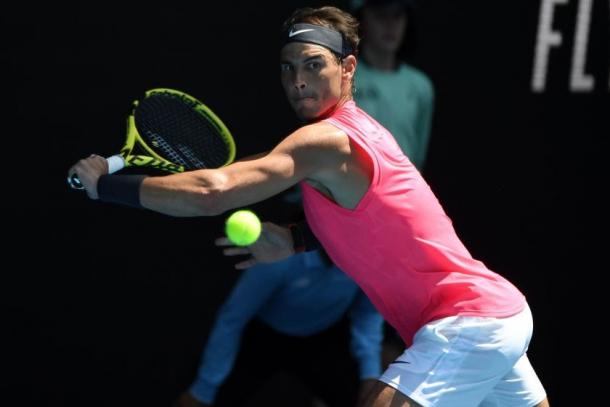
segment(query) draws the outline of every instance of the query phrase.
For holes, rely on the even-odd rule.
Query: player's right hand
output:
[[[88,196],[92,199],[98,199],[97,187],[97,183],[100,176],[108,173],[108,163],[106,158],[93,154],[88,157],[80,160],[68,170],[68,176],[69,180],[73,175],[77,175]]]

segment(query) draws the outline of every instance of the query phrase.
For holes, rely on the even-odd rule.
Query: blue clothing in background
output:
[[[350,351],[358,363],[360,379],[377,378],[381,373],[381,345],[383,338],[383,319],[357,285],[335,266],[326,264],[318,251],[297,254],[281,262],[257,266],[245,271],[220,309],[203,354],[197,377],[190,389],[192,396],[205,403],[212,403],[219,388],[230,373],[238,353],[242,334],[247,324],[256,317],[276,331],[286,335],[304,337],[316,334],[329,328],[349,313],[351,325],[351,336]]]

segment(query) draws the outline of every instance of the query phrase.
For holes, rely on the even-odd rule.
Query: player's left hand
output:
[[[227,238],[223,237],[216,239],[215,243],[217,246],[226,247],[222,253],[227,256],[246,255],[251,255],[251,257],[236,264],[235,268],[240,270],[249,268],[259,263],[271,263],[285,259],[295,254],[293,246],[292,236],[289,228],[277,225],[270,222],[263,222],[261,234],[257,241],[249,246],[242,247],[234,246],[232,242]]]

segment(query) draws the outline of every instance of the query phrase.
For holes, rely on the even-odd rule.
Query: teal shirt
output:
[[[382,71],[375,69],[368,65],[363,60],[359,60],[355,76],[355,89],[354,98],[358,106],[374,118],[390,131],[405,154],[417,168],[421,170],[425,162],[429,141],[434,102],[434,91],[431,81],[424,73],[402,62],[395,71]]]

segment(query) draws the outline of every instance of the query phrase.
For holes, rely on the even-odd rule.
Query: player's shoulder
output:
[[[341,145],[348,141],[348,136],[344,131],[329,123],[324,120],[305,125],[295,131],[291,136],[294,142],[304,146],[321,147],[325,147]]]
[[[318,134],[325,135],[337,135],[344,134],[344,132],[335,126],[324,120],[322,120],[317,122],[308,124],[303,126],[297,130],[300,134],[305,135],[314,135]]]

